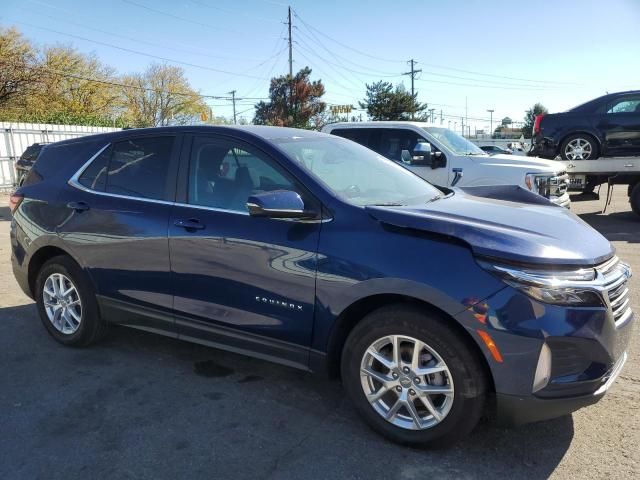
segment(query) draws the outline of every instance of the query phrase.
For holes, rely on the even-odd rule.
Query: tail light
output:
[[[540,125],[541,121],[544,116],[544,114],[540,114],[535,116],[533,131],[533,133],[534,135],[539,133],[540,131]]]
[[[10,195],[9,202],[9,208],[11,213],[13,214],[17,209],[23,200],[24,199],[24,195],[20,193],[14,193]]]

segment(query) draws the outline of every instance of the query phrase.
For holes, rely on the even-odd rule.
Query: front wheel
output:
[[[576,134],[570,136],[563,141],[560,148],[560,155],[563,160],[592,160],[598,158],[599,154],[598,146],[596,140],[589,135],[583,134]]]
[[[344,387],[359,412],[372,428],[393,441],[404,444],[438,447],[447,446],[469,433],[475,426],[483,413],[488,386],[486,375],[481,366],[481,360],[453,327],[439,317],[410,306],[394,305],[376,310],[365,317],[349,335],[342,356],[341,370]]]

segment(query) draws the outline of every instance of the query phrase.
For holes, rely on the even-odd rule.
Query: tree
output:
[[[422,105],[416,101],[417,94],[413,96],[405,90],[403,86],[399,85],[394,88],[390,82],[380,81],[370,85],[366,84],[366,97],[364,101],[359,103],[361,108],[366,109],[369,116],[373,121],[390,120],[409,120],[412,116],[425,110],[428,105]]]
[[[45,113],[49,115],[62,114],[74,117],[98,117],[113,118],[118,115],[117,105],[120,95],[117,87],[111,84],[117,80],[114,69],[100,62],[95,55],[85,55],[70,47],[56,47],[45,48],[42,56],[40,86],[30,97],[26,105],[26,110],[33,113]]]
[[[273,125],[308,129],[312,127],[310,120],[325,111],[326,105],[321,99],[325,92],[324,86],[320,80],[310,81],[312,70],[308,67],[304,67],[292,79],[289,75],[272,78],[269,90],[269,101],[260,101],[255,107],[255,114],[253,123],[259,125]]]
[[[536,103],[533,107],[529,109],[525,112],[524,123],[522,129],[522,133],[525,138],[531,138],[536,115],[544,114],[548,114],[548,109],[540,103]]]
[[[122,81],[126,85],[123,89],[123,105],[125,116],[133,126],[140,127],[161,126],[170,124],[186,124],[192,121],[193,117],[209,110],[199,94],[191,88],[185,76],[184,70],[180,67],[157,64],[152,64],[144,73],[125,76]]]
[[[23,102],[37,86],[39,75],[37,53],[31,44],[14,28],[5,29],[0,27],[0,109],[5,117],[9,112],[21,108]]]

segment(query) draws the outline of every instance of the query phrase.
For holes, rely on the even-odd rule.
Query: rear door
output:
[[[277,160],[255,146],[229,136],[217,135],[195,135],[187,141],[180,175],[184,198],[174,207],[169,224],[169,233],[175,312],[180,338],[199,340],[285,362],[306,365],[311,337],[315,304],[315,280],[317,248],[321,223],[250,217],[246,207],[247,198],[254,193],[283,189],[298,191],[304,200],[306,208],[321,208],[290,175]]]
[[[600,118],[598,128],[604,133],[606,149],[606,155],[611,156],[640,155],[640,94],[631,94],[618,97],[609,103],[606,108],[606,112]]]
[[[58,227],[58,233],[89,272],[95,284],[101,307],[112,320],[155,328],[172,329],[173,323],[171,316],[172,298],[167,230],[170,212],[174,198],[180,137],[175,135],[149,135],[129,137],[104,146],[69,182],[70,186],[63,191],[60,200],[68,207],[68,216]]]

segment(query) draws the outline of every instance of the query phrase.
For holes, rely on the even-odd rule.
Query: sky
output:
[[[65,44],[95,55],[121,73],[141,72],[152,62],[182,65],[192,86],[202,94],[225,97],[235,89],[239,115],[251,121],[255,100],[267,96],[270,77],[288,73],[287,6],[292,7],[293,71],[310,66],[313,80],[321,79],[327,89],[323,100],[332,105],[356,105],[364,98],[365,84],[383,80],[411,88],[408,60],[414,59],[422,72],[416,75],[415,87],[419,100],[435,110],[436,122],[452,128],[460,129],[462,116],[473,129],[489,129],[489,109],[493,109],[493,127],[505,116],[520,122],[526,109],[539,101],[551,111],[562,111],[608,92],[640,88],[640,0],[534,0],[363,1],[247,0],[0,0],[0,26],[15,26],[38,45]],[[207,99],[215,115],[232,116],[231,101]]]

